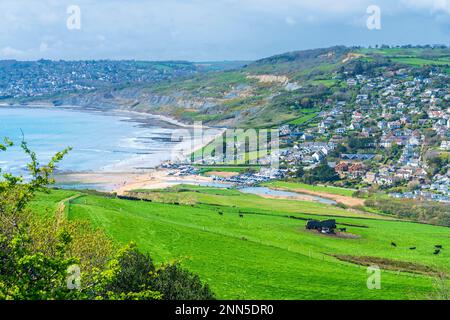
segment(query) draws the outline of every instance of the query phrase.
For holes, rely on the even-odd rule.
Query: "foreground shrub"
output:
[[[192,274],[186,270],[182,269],[178,264],[169,264],[156,271],[156,275],[152,280],[152,286],[157,290],[162,293],[164,298],[170,300],[210,300],[215,298],[207,285],[203,285],[197,275]]]
[[[64,216],[64,207],[58,207],[53,218],[36,216],[28,206],[38,191],[50,192],[46,187],[54,181],[50,177],[56,165],[70,149],[57,153],[46,166],[40,166],[34,153],[28,149],[26,143],[22,143],[22,148],[31,158],[28,168],[32,178],[26,182],[21,178],[3,172],[0,181],[0,299],[30,300],[65,299],[131,299],[135,300],[162,299],[212,299],[213,296],[207,285],[203,285],[199,277],[172,264],[156,269],[150,257],[138,251],[136,244],[130,244],[118,249],[114,244],[103,232],[93,229],[87,222],[69,221]],[[4,151],[13,144],[7,140],[0,147],[0,151]]]

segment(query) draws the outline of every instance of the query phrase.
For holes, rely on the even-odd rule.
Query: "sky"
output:
[[[0,59],[35,60],[43,58],[57,60],[116,59],[213,61],[226,60],[253,60],[289,51],[327,47],[335,45],[362,46],[381,44],[397,45],[408,44],[450,44],[450,0],[249,0],[22,0],[0,0]],[[368,28],[367,20],[380,22],[379,28]],[[373,11],[367,12],[369,6],[380,8],[379,20]]]

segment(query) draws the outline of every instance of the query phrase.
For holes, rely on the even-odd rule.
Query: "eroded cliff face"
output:
[[[142,103],[147,104],[150,106],[158,107],[167,106],[172,106],[176,108],[181,108],[199,110],[204,110],[218,106],[222,100],[210,98],[189,98],[179,94],[169,96],[165,95],[149,94],[148,95],[144,95],[139,99]]]
[[[181,118],[179,114],[181,110],[192,112],[202,112],[206,114],[216,111],[224,100],[219,99],[199,97],[190,97],[182,92],[174,92],[169,95],[165,95],[155,94],[146,90],[132,89],[125,89],[120,91],[116,90],[79,94],[75,94],[62,98],[51,99],[45,102],[55,106],[69,105],[87,108],[110,109],[124,109],[132,111],[146,112],[151,113],[164,115],[176,118],[179,120],[186,120]]]

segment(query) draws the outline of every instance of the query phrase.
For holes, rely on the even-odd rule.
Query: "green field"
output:
[[[317,113],[307,113],[309,114],[305,114],[300,117],[293,120],[289,122],[289,124],[294,125],[300,125],[308,121],[309,121],[317,116]]]
[[[317,85],[323,85],[327,87],[331,87],[337,84],[338,81],[334,79],[317,79],[312,81],[312,84]]]
[[[301,183],[292,182],[278,181],[273,181],[264,184],[265,186],[283,189],[294,191],[303,191],[301,190],[327,193],[351,197],[356,190],[352,189],[341,188],[332,186],[328,186],[312,185]]]
[[[421,67],[427,65],[450,65],[450,60],[446,59],[426,59],[411,57],[395,57],[391,59],[393,60],[392,61],[409,65]]]
[[[53,191],[49,194],[40,194],[32,207],[41,213],[52,214],[60,201],[75,196],[66,202],[66,213],[70,219],[88,219],[96,226],[103,229],[115,240],[120,243],[135,241],[142,250],[151,254],[155,261],[180,260],[185,267],[201,276],[202,280],[208,282],[218,298],[229,299],[406,299],[425,298],[432,290],[433,277],[408,272],[382,271],[381,290],[368,290],[366,284],[367,276],[366,267],[338,260],[331,255],[350,255],[356,257],[380,257],[389,265],[396,266],[398,261],[405,262],[412,271],[423,269],[423,265],[449,272],[450,254],[444,249],[440,256],[433,255],[433,246],[438,243],[450,248],[449,228],[405,222],[388,220],[317,203],[289,200],[266,199],[232,190],[181,186],[177,188],[155,192],[169,197],[161,201],[170,201],[170,195],[185,198],[195,197],[187,205],[113,199],[72,191]],[[327,218],[318,214],[335,214],[339,227],[345,226],[355,238],[340,238],[323,235],[305,230],[305,221],[300,219]],[[398,247],[390,246],[391,241],[396,241]],[[409,246],[416,246],[418,250],[410,251]]]
[[[366,49],[364,48],[359,50],[359,52],[367,56],[365,58],[370,58],[371,55],[381,55],[386,57],[390,59],[391,61],[399,63],[413,66],[418,67],[429,65],[441,66],[450,65],[450,61],[447,49],[438,49],[410,48],[400,48]]]
[[[288,214],[298,216],[299,213],[316,214],[326,216],[335,216],[364,218],[368,215],[358,212],[346,210],[338,207],[314,202],[286,200],[282,199],[269,199],[250,194],[243,194],[236,190],[220,189],[183,185],[173,187],[169,189],[153,191],[140,190],[139,197],[150,199],[158,202],[175,203],[175,202],[189,204],[195,203],[224,206],[234,206],[240,210],[252,212],[257,208],[258,212],[271,215]],[[372,215],[374,219],[380,218],[385,219],[386,217],[382,216]]]

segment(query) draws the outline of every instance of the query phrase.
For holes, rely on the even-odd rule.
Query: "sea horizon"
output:
[[[3,171],[7,171],[24,174],[26,171],[27,157],[19,147],[22,140],[26,141],[30,148],[38,154],[41,163],[48,161],[53,154],[68,147],[73,148],[58,167],[58,173],[113,172],[134,172],[146,169],[153,169],[165,161],[171,160],[171,151],[180,141],[171,141],[171,136],[174,129],[180,128],[183,124],[173,119],[166,117],[124,110],[111,110],[89,109],[72,106],[57,107],[37,106],[1,106],[0,111],[0,134],[14,142],[14,146],[9,151],[7,156],[0,153],[0,167]]]

